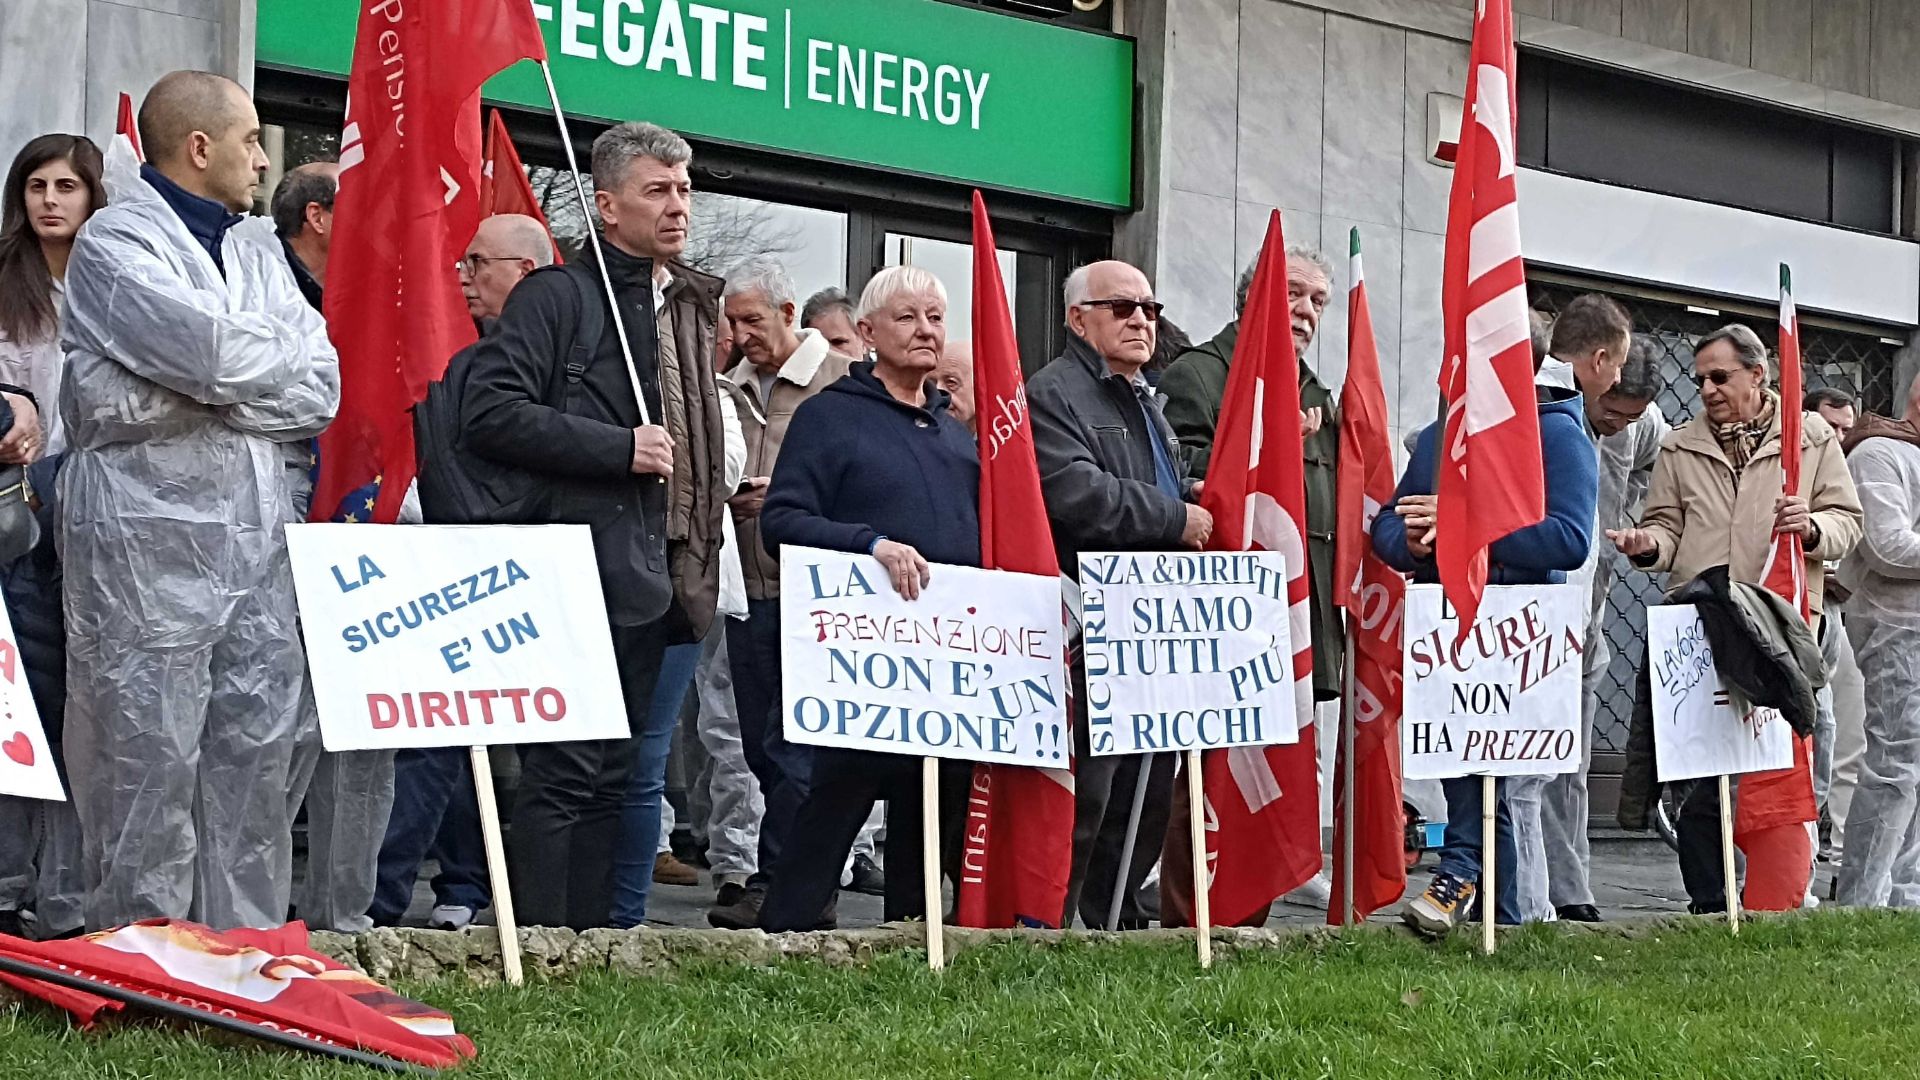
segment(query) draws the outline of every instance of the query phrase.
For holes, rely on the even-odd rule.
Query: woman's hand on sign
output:
[[[930,566],[915,548],[909,545],[883,539],[874,547],[873,556],[885,568],[896,591],[904,600],[913,601],[918,599],[922,590],[930,583]]]
[[[1408,552],[1417,559],[1425,559],[1432,554],[1436,532],[1437,510],[1437,498],[1433,495],[1410,495],[1401,498],[1395,505],[1395,511],[1403,518]]]
[[[1606,530],[1605,534],[1608,540],[1612,542],[1620,553],[1631,558],[1650,554],[1658,548],[1651,531],[1635,528],[1614,530]]]

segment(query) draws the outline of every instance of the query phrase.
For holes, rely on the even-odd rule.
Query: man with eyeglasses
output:
[[[1345,643],[1341,616],[1333,601],[1334,536],[1337,524],[1337,462],[1339,443],[1336,400],[1305,360],[1331,295],[1331,266],[1321,252],[1307,244],[1288,244],[1286,251],[1290,325],[1298,358],[1306,502],[1314,695],[1317,701],[1335,701],[1340,697]],[[1235,318],[1211,340],[1180,355],[1161,378],[1160,390],[1166,397],[1165,410],[1195,479],[1204,480],[1243,312],[1258,263],[1250,263],[1236,285]],[[1331,883],[1324,871],[1287,896],[1287,900],[1323,909],[1331,900]]]
[[[1751,328],[1735,323],[1705,336],[1695,347],[1694,370],[1704,410],[1666,438],[1639,525],[1606,532],[1619,551],[1646,573],[1666,573],[1669,596],[1709,569],[1725,565],[1732,582],[1761,583],[1776,532],[1798,533],[1804,545],[1806,593],[1817,626],[1825,604],[1825,564],[1849,553],[1862,534],[1862,510],[1837,437],[1818,413],[1804,414],[1799,491],[1782,493],[1781,409],[1799,408],[1801,402],[1783,402],[1769,384],[1768,349]],[[1737,838],[1748,858],[1743,906],[1755,910],[1780,910],[1801,905],[1812,871],[1812,839],[1798,823],[1755,829]],[[1695,783],[1682,805],[1679,824],[1681,870],[1694,914],[1723,912],[1728,902],[1719,859],[1719,792],[1713,783]],[[1642,828],[1658,788],[1652,777],[1651,716],[1637,710],[1618,816],[1623,827]]]
[[[1070,333],[1065,351],[1029,381],[1028,396],[1042,489],[1062,570],[1076,576],[1080,551],[1200,550],[1213,530],[1211,514],[1189,500],[1194,494],[1174,434],[1141,371],[1153,355],[1160,308],[1145,274],[1126,263],[1108,260],[1075,270],[1065,284],[1066,323]],[[1088,746],[1084,666],[1075,663],[1076,806],[1072,865],[1064,925],[1079,911],[1088,926],[1105,926],[1115,879],[1123,879],[1122,927],[1145,925],[1133,897],[1160,850],[1170,809],[1174,755],[1091,756]],[[1109,798],[1115,791],[1132,792],[1142,767],[1152,770],[1131,866],[1118,866],[1132,800]]]
[[[1599,475],[1597,525],[1587,562],[1569,580],[1590,586],[1583,669],[1583,764],[1581,770],[1549,777],[1518,777],[1511,781],[1520,877],[1520,903],[1525,917],[1600,922],[1590,883],[1588,767],[1591,761],[1593,723],[1611,654],[1605,632],[1607,597],[1613,579],[1614,553],[1602,530],[1621,528],[1635,520],[1668,427],[1652,400],[1658,391],[1657,348],[1651,338],[1633,337],[1631,318],[1619,303],[1601,294],[1585,294],[1570,301],[1553,322],[1548,355],[1536,376],[1536,383],[1581,391],[1587,431],[1596,448]]]

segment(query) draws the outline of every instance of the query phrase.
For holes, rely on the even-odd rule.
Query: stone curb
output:
[[[815,961],[831,968],[864,967],[880,956],[925,950],[925,929],[918,923],[895,923],[869,928],[799,933],[668,928],[598,929],[580,932],[562,928],[520,928],[523,968],[530,981],[562,980],[601,971],[632,975],[661,975],[689,966],[720,964],[767,967],[789,960]],[[503,977],[498,933],[495,927],[472,927],[459,931],[383,928],[356,935],[316,931],[309,936],[313,949],[384,983],[410,983],[464,977],[478,984],[499,983]],[[1032,947],[1056,948],[1066,944],[1104,946],[1194,941],[1191,930],[1156,929],[1123,933],[1079,930],[980,930],[948,927],[944,938],[949,957],[974,949],[1016,942]],[[1337,940],[1341,930],[1321,925],[1277,928],[1217,928],[1211,933],[1217,951],[1225,955]],[[1663,931],[1724,923],[1724,916],[1660,915],[1621,919],[1599,924],[1549,923],[1560,933],[1638,939]],[[1360,928],[1360,932],[1414,936],[1399,923],[1379,922]],[[1761,918],[1795,918],[1792,913]],[[1501,928],[1504,935],[1523,928]]]

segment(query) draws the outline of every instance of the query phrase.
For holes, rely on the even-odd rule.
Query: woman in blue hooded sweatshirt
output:
[[[1583,564],[1590,550],[1597,506],[1598,478],[1596,450],[1586,431],[1580,395],[1573,390],[1538,386],[1539,416],[1546,494],[1546,516],[1539,524],[1517,531],[1490,545],[1488,585],[1558,584]],[[1476,776],[1444,780],[1448,819],[1439,865],[1428,888],[1405,908],[1402,916],[1422,933],[1445,934],[1464,915],[1476,891],[1481,871],[1483,782]],[[1440,424],[1424,429],[1395,493],[1394,512],[1380,512],[1372,527],[1375,554],[1419,583],[1439,581],[1433,550],[1436,456]],[[1504,780],[1496,783],[1497,920],[1510,925],[1521,921],[1516,892],[1516,851]]]
[[[948,395],[931,381],[945,349],[946,288],[926,270],[904,265],[883,270],[868,283],[859,303],[858,328],[872,352],[872,361],[857,364],[794,412],[761,515],[761,540],[772,556],[787,544],[873,556],[901,597],[913,602],[930,580],[930,563],[978,567],[981,559],[978,501],[980,469],[974,436],[950,413]],[[767,931],[806,930],[834,925],[833,900],[852,845],[876,798],[888,801],[884,915],[889,922],[924,916],[927,909],[922,877],[921,760],[915,756],[815,746],[809,779],[759,917]],[[963,801],[968,767],[956,761],[943,770],[942,792],[956,809]]]

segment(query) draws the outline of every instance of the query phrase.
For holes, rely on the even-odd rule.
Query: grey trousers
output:
[[[289,796],[288,820],[292,820],[302,801],[306,804],[308,848],[304,875],[294,890],[293,901],[299,917],[312,929],[356,934],[373,928],[369,914],[377,881],[378,858],[394,802],[394,750],[326,752],[321,747],[317,716],[310,684],[303,681],[301,739],[295,754]]]
[[[715,876],[749,876],[756,873],[760,825],[765,807],[760,785],[748,767],[742,745],[739,714],[734,700],[732,676],[722,615],[705,640],[694,686],[699,703],[698,736],[709,757],[708,770],[703,770],[710,807],[707,817],[708,861]]]
[[[1866,749],[1864,683],[1843,618],[1836,639],[1836,661],[1829,666],[1835,724],[1831,781],[1827,794],[1828,815],[1832,825],[1832,846],[1835,851],[1844,850],[1845,824],[1857,786]]]
[[[71,802],[55,802],[0,796],[0,911],[33,912],[40,936],[63,934],[83,927],[85,887],[82,871],[82,840],[78,817]]]
[[[1541,817],[1547,877],[1548,904],[1554,908],[1595,903],[1590,881],[1591,858],[1588,831],[1590,808],[1588,777],[1592,762],[1594,730],[1602,687],[1611,654],[1602,637],[1588,662],[1583,681],[1582,767],[1577,771],[1553,776],[1545,786],[1541,798]]]
[[[1848,815],[1845,850],[1837,882],[1837,901],[1848,906],[1920,907],[1920,753],[1920,632],[1867,618],[1856,612],[1848,620],[1865,686],[1866,716],[1866,751],[1857,788]]]

